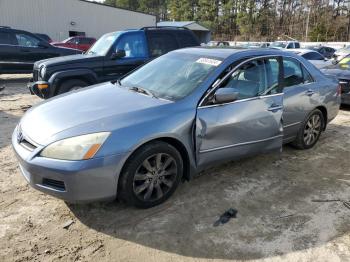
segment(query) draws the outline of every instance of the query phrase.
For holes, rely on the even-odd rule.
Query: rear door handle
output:
[[[30,50],[26,49],[20,49],[21,52],[25,52],[26,53],[30,52]]]
[[[267,110],[271,112],[276,112],[283,109],[283,106],[281,105],[276,105],[274,104],[270,106]]]
[[[306,95],[311,96],[315,93],[315,91],[311,89],[310,89],[306,91]]]

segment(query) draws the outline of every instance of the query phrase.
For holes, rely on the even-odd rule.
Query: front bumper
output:
[[[27,86],[30,91],[30,93],[34,95],[34,94],[44,99],[49,98],[50,94],[50,83],[49,83],[45,81],[39,81],[35,82],[29,82],[27,85]]]
[[[341,96],[341,104],[346,105],[350,105],[350,92],[346,93],[342,93]]]
[[[12,136],[12,144],[17,157],[22,174],[29,184],[34,188],[38,190],[71,203],[93,202],[98,201],[115,199],[117,194],[117,185],[120,171],[125,160],[126,154],[113,155],[106,157],[80,161],[71,161],[51,159],[36,156],[43,149],[39,147],[31,151],[17,141],[17,127]]]

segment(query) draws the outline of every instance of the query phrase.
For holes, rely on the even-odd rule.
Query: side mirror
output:
[[[217,103],[219,104],[232,102],[238,99],[239,93],[236,89],[232,88],[219,88],[215,93],[214,97],[215,101],[215,103]]]
[[[38,47],[43,48],[48,48],[50,44],[47,43],[43,41],[41,41],[38,43]]]
[[[115,51],[117,52],[112,53],[111,58],[113,60],[125,57],[126,55],[126,54],[125,50],[118,49],[118,50]]]

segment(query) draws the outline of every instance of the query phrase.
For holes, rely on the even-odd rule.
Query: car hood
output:
[[[325,74],[336,76],[337,78],[341,78],[350,79],[350,68],[339,66],[341,65],[332,65],[325,67],[320,70]]]
[[[39,61],[40,62],[35,63],[35,68],[39,68],[43,65],[47,67],[52,66],[64,65],[77,63],[88,62],[98,61],[101,60],[102,56],[100,56],[92,54],[75,54],[77,55],[72,55],[57,57]]]
[[[122,88],[111,83],[105,83],[94,86],[66,94],[47,100],[31,109],[25,114],[20,123],[21,128],[24,134],[35,143],[43,145],[47,144],[53,137],[60,133],[68,134],[67,137],[77,135],[72,132],[66,132],[81,126],[89,125],[94,127],[94,132],[108,131],[112,131],[120,126],[124,126],[130,123],[136,119],[145,119],[164,112],[163,107],[175,103],[171,101],[154,98]],[[108,124],[113,117],[113,128]],[[86,129],[82,128],[84,133]]]

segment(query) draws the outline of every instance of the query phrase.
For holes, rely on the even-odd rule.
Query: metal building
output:
[[[194,21],[163,21],[157,23],[157,26],[161,26],[180,27],[185,27],[194,32],[194,34],[196,34],[201,43],[208,43],[211,39],[211,31],[198,23]]]
[[[105,33],[115,31],[134,28],[139,28],[147,26],[156,26],[156,16],[147,14],[109,6],[94,2],[90,2],[85,0],[0,0],[0,26],[9,26],[16,29],[20,29],[36,33],[43,33],[48,35],[54,40],[59,41],[68,38],[69,36],[82,35],[98,38]]]

